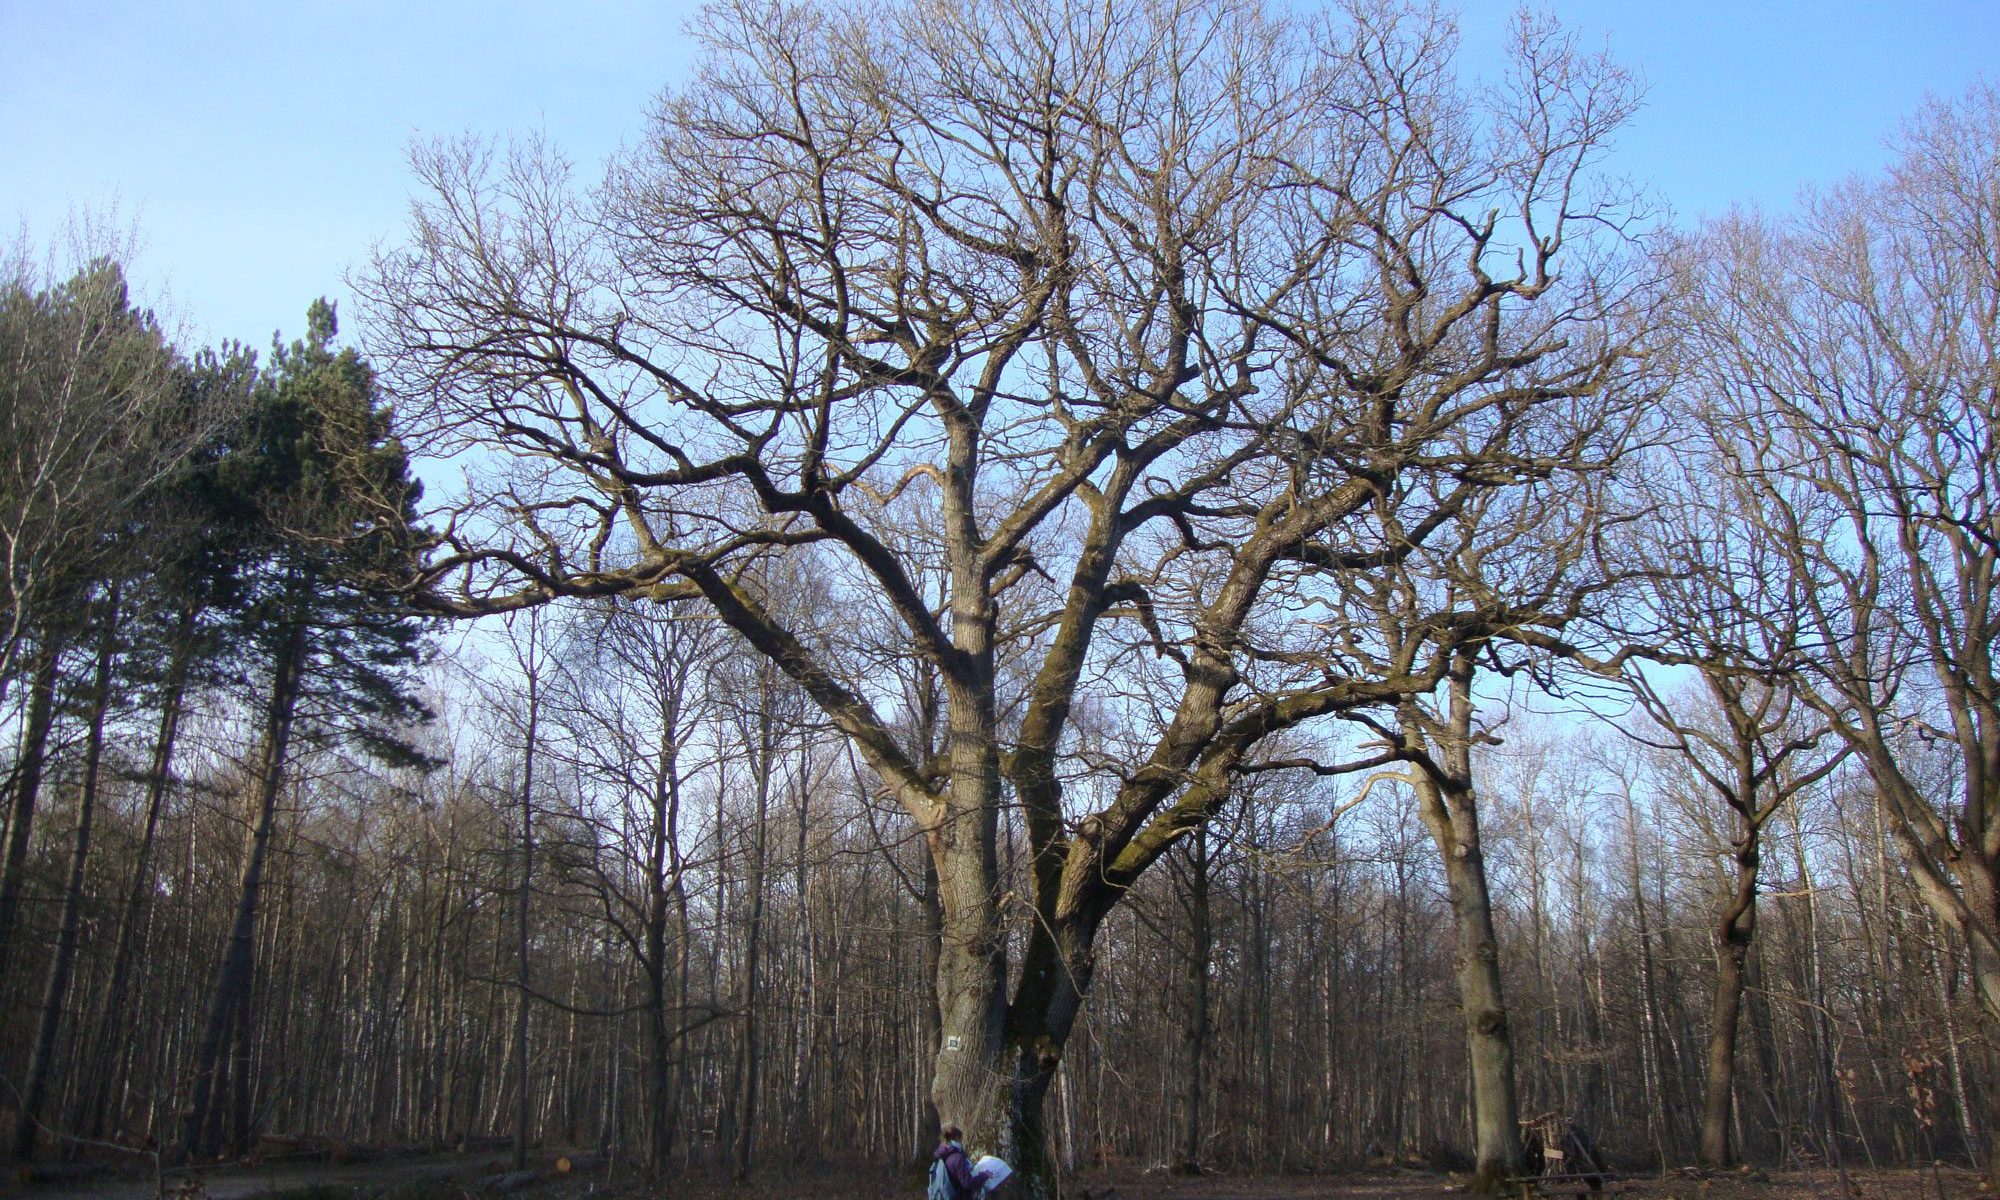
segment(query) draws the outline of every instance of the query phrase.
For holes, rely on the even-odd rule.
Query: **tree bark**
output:
[[[962,656],[959,671],[945,674],[947,725],[946,767],[949,784],[940,818],[927,833],[937,873],[941,915],[937,984],[941,1044],[934,1070],[932,1090],[940,1120],[962,1127],[969,1147],[992,1151],[1020,1168],[1026,1163],[1025,1120],[1015,1093],[1023,1084],[1008,1056],[1008,1008],[1005,944],[998,912],[997,830],[1001,782],[992,689],[992,615],[990,603],[977,586],[954,592],[953,639]]]
[[[1474,671],[1470,651],[1455,653],[1448,688],[1447,709],[1427,768],[1412,773],[1420,814],[1443,859],[1455,931],[1454,970],[1465,1027],[1471,1073],[1476,1163],[1472,1189],[1480,1194],[1500,1195],[1507,1177],[1520,1174],[1523,1162],[1512,1037],[1503,993],[1490,893],[1485,872],[1471,759],[1473,712],[1471,685]],[[1404,717],[1405,737],[1423,737],[1422,718],[1409,709]]]
[[[1734,1066],[1747,961],[1755,930],[1759,859],[1759,828],[1754,822],[1741,831],[1734,850],[1735,888],[1717,924],[1717,975],[1713,997],[1705,1073],[1705,1092],[1699,1154],[1704,1165],[1726,1166],[1730,1158],[1730,1129],[1735,1077]]]

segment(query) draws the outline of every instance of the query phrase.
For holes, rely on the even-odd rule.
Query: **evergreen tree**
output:
[[[197,1055],[183,1154],[214,1155],[224,1143],[223,1112],[218,1105],[218,1076],[228,1044],[249,1045],[255,919],[286,765],[296,739],[318,744],[345,741],[394,766],[425,763],[403,732],[430,714],[413,695],[412,676],[425,648],[422,621],[384,585],[421,544],[413,515],[420,488],[409,476],[406,454],[390,432],[390,412],[378,402],[374,373],[353,349],[334,350],[334,308],[321,299],[309,309],[306,339],[275,348],[246,420],[214,460],[206,486],[219,527],[239,531],[231,636],[245,648],[246,679],[261,685],[262,724],[234,922],[217,970]],[[246,1072],[240,1064],[227,1072],[234,1097],[228,1116],[229,1137],[239,1145],[252,1134]]]

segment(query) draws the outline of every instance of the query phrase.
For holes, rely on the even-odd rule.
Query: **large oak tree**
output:
[[[640,144],[587,187],[548,149],[454,141],[417,151],[422,190],[407,241],[380,254],[366,280],[379,362],[429,453],[466,452],[467,483],[425,580],[435,605],[470,616],[572,595],[699,601],[809,694],[924,834],[939,882],[941,1043],[931,1089],[940,1115],[1042,1178],[1041,1104],[1087,990],[1099,924],[1140,874],[1215,812],[1273,733],[1432,691],[1450,656],[1425,637],[1386,649],[1373,629],[1342,619],[1326,577],[1393,565],[1490,492],[1540,481],[1561,467],[1568,428],[1622,387],[1634,367],[1631,310],[1648,292],[1625,250],[1624,210],[1590,167],[1631,103],[1622,75],[1545,27],[1523,26],[1505,79],[1475,85],[1455,72],[1455,32],[1438,16],[1370,5],[1298,18],[1222,1],[1105,6],[944,0],[916,5],[724,3],[698,24],[708,50],[693,80],[662,97]],[[912,744],[846,612],[887,611],[944,696],[937,750]],[[836,605],[792,618],[766,604],[763,563],[808,545]],[[1030,876],[1019,888],[1002,873],[998,833],[1019,812]],[[1026,911],[1017,960],[1003,931]]]

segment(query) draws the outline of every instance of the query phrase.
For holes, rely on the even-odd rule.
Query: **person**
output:
[[[981,1185],[973,1176],[970,1163],[962,1145],[962,1131],[953,1123],[942,1126],[940,1143],[934,1152],[927,1192],[927,1200],[972,1200]]]

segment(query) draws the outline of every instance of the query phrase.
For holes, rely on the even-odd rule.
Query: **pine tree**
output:
[[[213,1155],[223,1142],[215,1091],[218,1065],[230,1041],[248,1045],[255,922],[286,764],[296,742],[352,744],[391,765],[422,766],[425,761],[403,734],[429,713],[412,693],[412,674],[425,648],[423,624],[384,584],[421,543],[414,516],[420,488],[409,476],[406,455],[390,432],[390,412],[377,401],[374,373],[353,349],[334,350],[335,310],[322,299],[310,307],[306,339],[275,348],[246,420],[212,465],[208,503],[241,537],[232,633],[248,649],[249,680],[262,685],[261,741],[253,762],[252,791],[235,918],[216,975],[197,1059],[182,1153]],[[236,1098],[230,1131],[239,1145],[252,1133],[244,1072],[230,1071]]]

